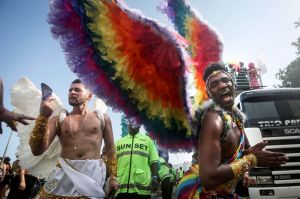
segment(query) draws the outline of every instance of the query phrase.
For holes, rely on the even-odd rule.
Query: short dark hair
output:
[[[73,80],[71,84],[80,83],[82,84],[82,81],[79,79],[75,79],[74,82]]]
[[[9,159],[11,158],[7,156],[5,157],[3,162],[7,164],[9,164],[11,159]]]
[[[219,71],[219,70],[224,71],[228,72],[227,71],[224,64],[222,63],[212,63],[208,65],[205,70],[202,78],[203,78],[204,81],[207,81],[207,78],[215,71]]]

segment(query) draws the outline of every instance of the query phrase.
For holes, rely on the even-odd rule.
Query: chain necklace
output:
[[[74,142],[74,146],[73,149],[76,150],[77,150],[78,147],[77,146],[78,137],[74,134],[73,133],[73,129],[71,121],[71,113],[69,117],[70,133],[72,137]],[[88,114],[87,112],[82,123],[80,126],[79,131],[78,129],[78,133],[81,131],[84,125],[88,115]]]

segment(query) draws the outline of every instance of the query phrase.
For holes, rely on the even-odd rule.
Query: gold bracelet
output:
[[[240,159],[236,160],[232,163],[230,165],[232,169],[234,174],[234,178],[239,178],[247,171],[251,168],[255,167],[257,163],[257,160],[254,154],[249,154],[244,156]]]
[[[47,142],[48,138],[46,133],[47,131],[47,126],[48,118],[47,118],[43,116],[39,115],[36,120],[35,125],[31,133],[29,141],[29,145],[32,146],[36,145],[37,144]]]
[[[117,176],[117,161],[116,154],[113,154],[112,157],[108,157],[106,162],[107,164],[108,169],[110,176],[115,177]]]

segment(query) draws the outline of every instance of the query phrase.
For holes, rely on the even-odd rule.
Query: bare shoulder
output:
[[[215,135],[214,136],[220,137],[223,129],[223,122],[221,116],[215,111],[207,111],[203,117],[203,118],[201,126],[201,132],[200,136],[202,136],[202,134],[208,132],[211,136]]]
[[[214,125],[218,124],[216,125],[222,124],[222,119],[220,115],[215,111],[208,111],[204,114],[202,122],[204,124],[216,124]]]
[[[53,116],[49,118],[48,123],[54,123],[54,124],[58,121],[59,117],[60,116]]]
[[[106,124],[108,122],[111,123],[111,120],[108,114],[107,113],[103,113],[103,117]]]
[[[104,131],[112,131],[112,125],[111,120],[108,114],[104,113],[103,115],[104,123]]]

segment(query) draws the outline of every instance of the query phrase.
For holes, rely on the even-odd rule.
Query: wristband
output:
[[[158,179],[158,176],[154,175],[153,177],[152,175],[152,179]]]
[[[44,143],[48,141],[47,132],[47,126],[48,118],[47,118],[43,116],[39,115],[36,120],[35,125],[30,135],[29,142],[29,144],[30,146],[34,146],[38,144]]]
[[[244,156],[240,159],[236,160],[232,163],[230,165],[233,171],[234,177],[234,178],[238,178],[246,172],[251,168],[255,167],[257,163],[257,160],[254,154],[249,154]]]

